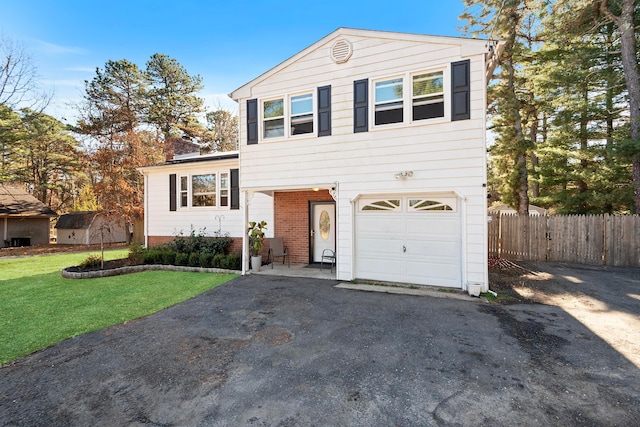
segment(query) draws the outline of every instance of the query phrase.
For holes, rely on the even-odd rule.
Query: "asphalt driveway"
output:
[[[242,277],[176,306],[143,319],[71,339],[0,369],[0,426],[145,426],[345,426],[532,425],[640,425],[640,371],[628,358],[559,306],[538,304],[493,305],[458,300],[373,293],[334,288],[334,281],[253,275]],[[626,307],[638,321],[639,299]],[[633,293],[640,294],[640,281]]]

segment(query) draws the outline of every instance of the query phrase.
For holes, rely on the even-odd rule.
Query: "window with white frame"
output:
[[[220,206],[223,207],[229,206],[229,173],[220,173]]]
[[[192,207],[216,206],[216,174],[203,174],[201,175],[192,175],[191,179],[192,185]]]
[[[284,123],[285,119],[284,114],[284,98],[279,98],[277,99],[267,100],[262,103],[263,120],[263,138],[266,139],[270,138],[283,137],[284,135],[285,124]]]
[[[430,119],[445,117],[445,94],[444,89],[445,83],[444,70],[434,70],[411,74],[407,73],[403,76],[383,79],[373,81],[373,94],[374,100],[373,105],[374,125],[379,126],[397,123],[404,123],[415,122]]]
[[[375,88],[374,92],[375,100],[374,112],[375,116],[375,125],[381,125],[393,123],[402,123],[404,119],[403,108],[403,78],[396,78],[394,79],[375,82]]]
[[[415,121],[440,117],[444,117],[444,80],[442,71],[437,71],[428,73],[414,75],[412,78],[412,119]]]
[[[180,179],[180,208],[184,208],[188,207],[188,177],[186,176],[181,176]]]
[[[313,92],[290,95],[274,99],[269,99],[262,101],[261,119],[262,123],[262,139],[281,138],[314,133],[315,129],[314,120],[315,111],[314,108],[314,96]]]
[[[290,99],[290,121],[291,135],[295,135],[313,133],[313,93],[301,94],[303,95],[292,96]]]
[[[199,174],[185,175],[179,176],[179,207],[182,209],[210,207],[217,208],[224,208],[230,206],[230,174],[228,171]]]

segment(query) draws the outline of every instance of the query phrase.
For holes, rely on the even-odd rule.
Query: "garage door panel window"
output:
[[[436,200],[428,199],[409,199],[408,210],[410,212],[447,211],[452,212],[456,211],[454,210],[455,204]]]
[[[401,211],[401,204],[399,199],[391,199],[387,200],[366,201],[361,204],[361,211]]]

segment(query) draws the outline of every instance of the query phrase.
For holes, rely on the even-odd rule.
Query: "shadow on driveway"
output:
[[[345,425],[353,426],[524,425],[640,425],[640,376],[637,368],[560,307],[534,304],[499,306],[477,302],[373,293],[334,288],[335,281],[256,275],[241,277],[183,303],[137,321],[73,338],[0,369],[0,423],[5,426],[61,425],[268,426]]]
[[[640,268],[604,267],[555,263],[531,264],[525,264],[529,272],[524,277],[526,285],[515,289],[522,297],[544,304],[557,306],[580,322],[592,332],[612,346],[638,368],[640,368]]]

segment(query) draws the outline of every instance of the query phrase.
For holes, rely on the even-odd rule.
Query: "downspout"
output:
[[[144,172],[144,190],[145,188],[144,197],[144,210],[143,214],[144,226],[144,237],[145,247],[149,249],[149,203],[148,196],[149,190],[148,177],[148,173]]]

